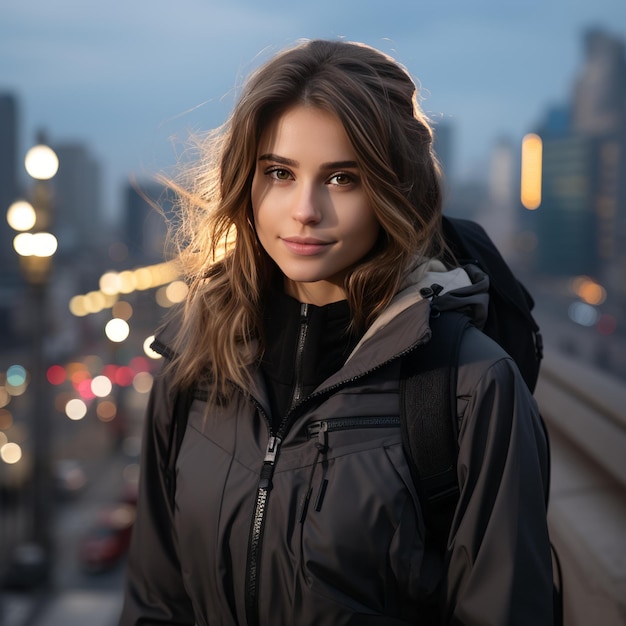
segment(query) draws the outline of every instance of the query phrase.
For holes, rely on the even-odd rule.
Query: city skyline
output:
[[[423,7],[405,0],[387,3],[384,10],[351,1],[340,3],[324,2],[279,12],[242,0],[223,6],[186,0],[177,4],[136,2],[131,8],[117,0],[104,7],[87,7],[75,0],[60,0],[53,4],[34,0],[26,4],[8,0],[0,26],[0,91],[14,92],[19,104],[19,144],[22,151],[33,141],[37,128],[45,128],[52,142],[83,141],[103,165],[104,204],[108,212],[119,207],[119,192],[130,176],[144,177],[171,166],[184,146],[189,131],[209,130],[223,122],[231,108],[239,85],[248,73],[275,51],[303,37],[342,37],[374,45],[403,63],[422,87],[423,106],[435,123],[447,122],[454,127],[454,173],[463,178],[484,172],[492,145],[503,135],[517,141],[539,121],[547,107],[567,101],[584,56],[583,34],[588,27],[599,27],[620,38],[626,33],[626,5],[619,0],[600,0],[593,4],[560,0],[547,7],[537,0],[520,7],[504,7],[492,0],[481,0],[470,7],[459,0],[444,7]]]

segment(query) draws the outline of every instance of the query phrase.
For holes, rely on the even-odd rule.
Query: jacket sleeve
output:
[[[471,389],[464,398],[465,406],[459,438],[460,449],[457,468],[460,488],[460,496],[448,544],[448,572],[445,587],[446,603],[444,624],[470,626],[502,625],[513,626],[547,626],[552,624],[552,591],[553,587],[551,550],[547,526],[546,496],[549,486],[549,463],[547,442],[535,402],[511,358],[505,355],[484,368],[474,363],[472,379]]]
[[[159,374],[155,379],[147,407],[142,447],[137,515],[133,531],[126,573],[123,607],[119,625],[126,626],[167,624],[172,625],[193,625],[195,621],[192,607],[184,586],[177,554],[177,541],[161,464],[167,452],[168,436],[173,408],[173,393],[165,375]]]

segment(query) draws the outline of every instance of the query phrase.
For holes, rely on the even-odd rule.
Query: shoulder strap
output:
[[[421,499],[426,524],[440,546],[446,545],[454,511],[458,498],[458,484],[456,470],[456,461],[458,456],[456,402],[457,365],[460,342],[463,332],[470,322],[466,315],[456,312],[435,313],[431,318],[432,337],[430,341],[417,349],[404,361],[401,376],[401,424],[403,444],[416,488]]]
[[[190,408],[194,398],[194,386],[187,388],[178,390],[176,394],[169,433],[167,451],[162,468],[170,506],[173,512],[175,504],[176,480],[176,462],[185,432]]]

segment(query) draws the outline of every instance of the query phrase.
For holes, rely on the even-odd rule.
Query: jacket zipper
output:
[[[308,303],[302,303],[300,313],[300,323],[298,340],[294,366],[295,368],[295,384],[290,405],[290,409],[297,405],[302,398],[303,389],[302,370],[304,351],[308,334],[309,316],[309,307]]]
[[[282,440],[272,434],[269,439],[259,482],[255,507],[249,538],[246,577],[246,616],[248,626],[258,625],[258,606],[259,572],[263,534],[267,504],[272,485],[272,477],[274,472],[276,457]]]
[[[322,450],[327,450],[327,436],[329,432],[352,429],[373,428],[382,428],[396,426],[400,425],[400,416],[367,416],[369,417],[333,418],[314,422],[307,426],[307,435],[309,439],[317,437],[319,446]]]
[[[267,507],[277,455],[281,441],[280,437],[270,434],[259,482],[255,507],[251,527],[249,539],[246,578],[246,614],[248,626],[255,626],[258,622],[259,569],[261,556],[262,542]],[[308,333],[309,313],[309,307],[308,303],[302,303],[300,313],[300,325],[294,366],[295,370],[295,383],[290,405],[290,410],[299,403],[302,398],[303,390],[302,369],[304,352]]]
[[[429,339],[430,335],[417,342],[412,346],[387,361],[360,374],[302,399],[302,387],[301,372],[302,360],[308,329],[308,305],[304,302],[301,309],[300,331],[296,356],[296,383],[290,409],[280,424],[276,436],[272,432],[271,424],[258,402],[254,401],[268,423],[270,434],[259,482],[255,507],[250,530],[246,571],[245,605],[247,626],[257,626],[259,622],[259,571],[266,512],[276,460],[280,446],[296,408],[302,408],[308,400],[329,394],[340,388],[376,371],[396,359],[405,356]],[[399,422],[399,418],[374,418],[395,420]],[[325,420],[326,425],[333,420]]]

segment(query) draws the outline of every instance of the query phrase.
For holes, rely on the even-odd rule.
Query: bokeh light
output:
[[[83,419],[87,413],[87,406],[85,402],[80,399],[74,398],[67,403],[65,407],[65,412],[68,418],[75,421]]]
[[[127,366],[121,366],[116,370],[114,379],[116,384],[121,386],[126,387],[131,385],[135,376],[135,372],[131,368]]]
[[[4,386],[0,386],[0,409],[6,406],[10,403],[11,397],[6,387]]]
[[[599,333],[603,335],[610,335],[614,333],[617,329],[618,324],[615,316],[608,314],[602,314],[599,318],[596,325]]]
[[[99,375],[94,378],[91,382],[91,390],[93,394],[97,397],[102,398],[107,396],[111,394],[112,388],[112,384],[111,380],[107,377],[103,375]]]
[[[36,213],[32,205],[29,202],[21,200],[13,203],[9,208],[7,212],[7,221],[12,228],[17,231],[28,231],[36,224]]]
[[[49,180],[55,176],[59,167],[59,160],[55,152],[48,145],[39,144],[29,149],[25,157],[25,166],[26,170],[31,177],[40,180]]]
[[[143,347],[144,352],[149,358],[154,359],[159,359],[163,357],[157,352],[150,347],[155,339],[154,335],[151,335],[144,340]]]
[[[110,341],[118,343],[122,342],[129,336],[130,330],[128,323],[124,320],[119,318],[114,318],[108,322],[105,327],[105,334]]]
[[[18,387],[22,385],[26,382],[27,378],[27,374],[26,370],[23,366],[19,365],[11,365],[7,370],[6,375],[6,379],[7,385],[14,387]]]
[[[151,390],[153,383],[153,376],[148,372],[139,372],[134,378],[132,383],[135,390],[139,393],[147,393]]]
[[[133,313],[133,308],[131,304],[125,301],[118,301],[113,305],[112,310],[112,314],[114,318],[118,318],[127,321],[132,317]]]
[[[7,369],[6,376],[6,384],[4,388],[10,396],[20,396],[24,394],[27,388],[29,381],[29,375],[23,366],[19,365],[12,365]]]
[[[110,422],[115,418],[117,413],[117,409],[116,405],[113,401],[109,400],[105,400],[98,403],[96,410],[97,417],[104,422]]]
[[[4,409],[0,409],[0,430],[7,430],[12,427],[14,422],[12,413],[8,410]]]
[[[568,309],[568,314],[571,320],[580,325],[587,327],[595,325],[599,317],[598,311],[591,305],[581,302],[573,302]]]
[[[92,389],[92,379],[88,377],[79,382],[76,388],[80,396],[85,400],[90,400],[96,397]]]
[[[46,376],[49,383],[55,385],[60,385],[66,381],[67,377],[65,368],[60,365],[51,365],[46,372]]]
[[[22,232],[15,237],[13,241],[13,246],[18,255],[26,257],[30,256],[43,257],[50,257],[56,252],[58,245],[56,237],[50,233],[42,232],[38,233]]]
[[[4,444],[0,449],[0,457],[5,463],[10,464],[14,464],[20,461],[22,457],[22,449],[17,443],[13,443],[9,442]]]

